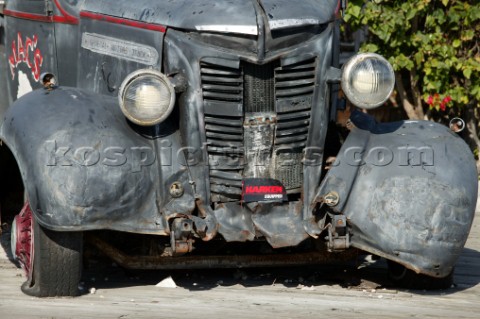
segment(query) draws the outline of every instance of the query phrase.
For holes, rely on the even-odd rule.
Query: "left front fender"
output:
[[[333,191],[338,192],[340,201],[333,209],[345,215],[352,230],[351,245],[361,249],[400,263],[417,272],[436,277],[445,277],[450,273],[466,242],[473,220],[476,205],[478,182],[476,167],[473,155],[464,141],[445,126],[425,121],[408,121],[386,124],[380,124],[371,131],[354,129],[342,147],[335,165],[326,176],[320,188],[319,197]]]

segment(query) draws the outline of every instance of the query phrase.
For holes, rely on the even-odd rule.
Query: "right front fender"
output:
[[[10,148],[19,166],[32,210],[40,223],[44,226],[56,230],[111,229],[147,233],[166,234],[166,222],[159,212],[165,204],[172,202],[167,185],[175,181],[184,182],[185,194],[176,208],[178,212],[189,212],[195,207],[192,192],[188,185],[188,173],[174,161],[168,166],[161,164],[165,159],[161,148],[154,138],[141,135],[126,120],[119,108],[117,100],[111,97],[98,95],[72,88],[57,88],[50,91],[41,89],[31,92],[15,102],[6,114],[0,132],[0,137]],[[162,141],[165,145],[165,150],[177,150],[179,143],[178,133],[165,124]]]

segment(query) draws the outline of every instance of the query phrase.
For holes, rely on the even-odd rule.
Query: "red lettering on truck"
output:
[[[33,78],[36,82],[40,80],[41,67],[43,63],[43,56],[40,50],[37,46],[38,42],[38,37],[34,34],[32,38],[26,37],[24,42],[22,36],[20,32],[17,35],[17,40],[12,40],[11,50],[11,54],[8,59],[11,73],[12,75],[12,79],[15,79],[16,69],[20,64],[24,63],[31,70]]]

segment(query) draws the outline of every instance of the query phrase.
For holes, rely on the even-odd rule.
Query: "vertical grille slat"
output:
[[[285,81],[281,82],[277,82],[276,86],[278,91],[278,89],[296,87],[303,86],[307,86],[313,89],[314,82],[313,79],[297,79],[295,80]]]
[[[204,105],[204,117],[210,172],[210,187],[213,201],[226,200],[224,199],[237,200],[241,197],[241,181],[237,178],[242,175],[242,168],[244,164],[243,155],[243,92],[244,86],[242,69],[227,67],[204,62],[200,62],[201,76]]]
[[[279,67],[275,69],[275,82],[277,104],[281,104],[282,109],[278,110],[277,119],[278,123],[276,137],[276,145],[291,147],[290,143],[296,144],[300,141],[306,141],[308,136],[308,129],[304,129],[310,125],[311,110],[315,85],[315,57],[308,60],[290,65]]]
[[[315,58],[291,65],[275,69],[276,88],[277,98],[289,98],[313,93],[315,88]]]
[[[280,88],[277,92],[277,97],[280,98],[285,98],[302,95],[309,94],[313,93],[313,89],[314,90],[312,86],[300,86],[298,87],[291,87],[287,89],[280,90]]]
[[[222,131],[224,126],[236,128],[240,128],[241,131],[242,123],[242,119],[240,118],[233,118],[235,119],[218,117],[218,115],[213,115],[212,113],[212,116],[208,116],[208,114],[205,118],[205,123],[210,124],[212,125],[208,127],[218,128],[222,128]]]
[[[284,72],[280,72],[282,71],[277,72],[276,77],[277,80],[287,81],[293,79],[297,79],[314,77],[316,72],[307,70],[308,71],[298,71],[294,70],[296,71]]]
[[[303,180],[303,151],[307,144],[311,113],[316,84],[316,57],[281,67],[279,60],[263,64],[258,64],[242,61],[235,67],[218,65],[201,61],[201,85],[204,103],[204,117],[210,172],[209,177],[212,202],[240,201],[242,180],[248,172],[247,165],[253,165],[246,156],[246,140],[248,133],[244,125],[245,115],[255,116],[256,113],[271,114],[276,117],[275,130],[273,134],[272,154],[269,171],[270,176],[281,181],[289,193],[297,193],[301,191]]]
[[[243,95],[243,83],[242,74],[240,69],[231,68],[223,66],[214,65],[209,63],[201,62],[200,66],[201,72],[202,87],[204,100],[209,101],[236,102],[241,102]]]
[[[275,69],[275,86],[277,106],[277,126],[275,143],[277,150],[281,150],[275,155],[275,177],[283,183],[287,190],[293,190],[302,188],[303,178],[303,167],[302,163],[303,155],[303,149],[306,147],[308,138],[308,128],[310,124],[311,110],[313,102],[313,95],[315,91],[316,75],[316,59],[313,58],[308,60],[285,66],[279,67]]]

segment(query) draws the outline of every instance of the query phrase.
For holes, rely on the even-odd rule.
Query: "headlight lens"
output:
[[[394,89],[395,79],[393,68],[387,60],[378,54],[370,53],[359,54],[351,58],[343,67],[342,82],[342,89],[348,99],[355,105],[361,108],[370,109],[380,106],[388,99]]]
[[[119,91],[119,102],[122,111],[127,118],[134,123],[144,126],[149,126],[157,124],[163,121],[169,116],[173,109],[175,102],[175,91],[169,79],[162,73],[152,70],[140,70],[130,74],[123,82]]]

